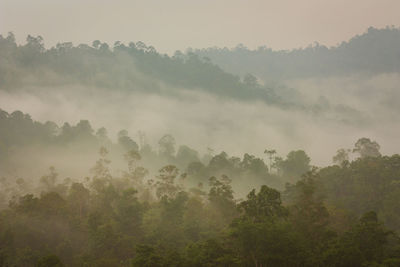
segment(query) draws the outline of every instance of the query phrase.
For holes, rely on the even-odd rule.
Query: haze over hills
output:
[[[336,46],[328,47],[317,42],[308,46],[309,47],[290,50],[273,50],[265,46],[260,47],[255,50],[250,50],[243,45],[239,45],[233,49],[212,47],[203,49],[188,50],[202,57],[206,57],[226,71],[240,75],[244,75],[250,73],[256,76],[265,82],[313,78],[321,78],[334,76],[367,75],[375,75],[385,73],[398,73],[400,69],[400,28],[392,26],[381,29],[371,27],[365,32],[352,38],[348,41],[344,41]]]
[[[96,40],[89,44],[60,43],[47,49],[42,37],[29,35],[24,44],[17,44],[15,34],[0,35],[0,267],[18,266],[57,267],[67,266],[134,267],[203,267],[220,266],[239,267],[262,266],[400,267],[400,126],[397,120],[400,114],[400,28],[388,27],[383,29],[370,28],[363,34],[330,48],[317,44],[303,49],[278,51],[262,48],[252,51],[241,45],[233,49],[219,48],[179,51],[167,56],[141,41],[126,43],[117,41],[112,45]],[[106,1],[93,1],[78,6],[83,15],[92,4],[109,17]],[[46,0],[22,5],[47,10]],[[120,1],[113,10],[138,3],[135,1]],[[68,20],[52,24],[49,30],[64,34],[54,25],[61,25]],[[243,5],[226,0],[222,8]],[[48,8],[57,14],[62,1],[57,1],[57,8]],[[300,7],[308,9],[317,6],[302,3]],[[218,22],[227,23],[224,16],[218,15]],[[12,2],[7,2],[10,11],[16,10]],[[387,6],[370,2],[368,7]],[[267,1],[252,1],[266,6]],[[61,9],[63,16],[73,14]],[[96,24],[95,29],[106,32]],[[201,3],[208,10],[212,6]],[[246,2],[243,6],[255,8]]]
[[[313,46],[304,49],[288,51],[273,51],[263,48],[252,52],[241,46],[231,50],[212,48],[182,53],[178,51],[172,56],[158,53],[155,48],[140,42],[125,44],[117,42],[112,46],[95,40],[91,45],[64,43],[45,50],[43,38],[28,36],[26,44],[17,45],[13,34],[0,37],[0,106],[9,112],[20,109],[41,121],[51,120],[60,123],[68,122],[75,123],[82,119],[89,119],[95,128],[105,126],[114,137],[118,130],[126,128],[133,134],[140,130],[146,132],[150,143],[156,143],[162,133],[171,133],[180,142],[203,150],[205,144],[217,151],[227,151],[240,156],[245,150],[260,156],[263,150],[259,147],[275,147],[284,154],[293,149],[302,148],[309,152],[318,164],[328,164],[338,147],[350,147],[360,136],[367,136],[379,141],[385,153],[395,153],[400,147],[395,134],[399,126],[392,123],[391,116],[398,116],[400,93],[399,87],[399,29],[393,27],[382,29],[369,28],[367,32],[335,47]],[[330,139],[330,144],[321,151],[320,147]]]

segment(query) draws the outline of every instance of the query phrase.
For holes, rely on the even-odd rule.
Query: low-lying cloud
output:
[[[313,165],[330,165],[332,157],[338,148],[351,147],[359,137],[366,136],[378,141],[381,145],[383,154],[396,153],[400,148],[400,144],[397,140],[398,126],[393,120],[393,116],[398,116],[399,110],[395,100],[400,99],[398,87],[400,74],[387,74],[371,77],[356,77],[300,80],[287,82],[287,86],[295,89],[301,95],[297,100],[307,108],[303,110],[295,109],[283,109],[278,106],[270,106],[261,101],[244,102],[235,100],[224,100],[205,93],[181,90],[173,96],[136,92],[123,92],[115,90],[74,86],[47,88],[26,88],[15,93],[0,91],[0,107],[7,111],[20,110],[31,115],[35,120],[44,121],[51,120],[61,125],[65,122],[75,123],[82,119],[88,119],[95,129],[103,126],[107,128],[111,138],[115,137],[117,132],[122,129],[127,129],[132,137],[137,140],[138,131],[145,132],[149,143],[155,146],[162,134],[169,133],[176,138],[178,144],[187,144],[204,153],[208,146],[216,151],[225,151],[233,155],[241,156],[244,152],[262,156],[265,148],[277,149],[280,155],[284,156],[290,150],[303,149],[311,156]]]

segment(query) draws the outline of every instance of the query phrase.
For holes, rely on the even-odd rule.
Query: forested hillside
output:
[[[0,267],[400,267],[400,141],[400,0],[346,0],[268,1],[263,0],[147,1],[0,0]]]
[[[244,100],[251,99],[258,99],[270,103],[278,101],[271,88],[260,86],[255,79],[242,79],[238,76],[230,74],[208,60],[192,53],[187,55],[177,52],[172,56],[158,53],[153,46],[148,46],[142,42],[132,42],[127,45],[117,41],[110,47],[107,43],[103,43],[97,40],[90,45],[82,44],[74,46],[71,42],[58,44],[47,50],[44,45],[44,39],[40,36],[28,36],[24,45],[16,45],[14,34],[10,33],[4,37],[0,35],[0,76],[1,90],[13,90],[32,86],[50,87],[80,85],[132,92],[141,92],[174,95],[176,90],[198,90],[221,96]]]
[[[31,146],[37,151],[36,157],[42,157],[50,150],[53,154],[71,152],[75,156],[89,150],[98,155],[91,163],[87,163],[88,176],[67,177],[57,170],[67,163],[59,162],[40,177],[33,177],[29,172],[20,176],[14,176],[7,172],[0,173],[0,266],[253,266],[400,266],[400,240],[398,234],[400,230],[400,155],[381,156],[379,144],[367,138],[359,138],[352,149],[339,149],[333,160],[335,165],[317,168],[310,165],[310,159],[303,150],[292,151],[284,158],[279,157],[276,150],[265,149],[265,159],[246,154],[241,158],[228,156],[225,152],[202,154],[184,145],[176,149],[175,139],[167,134],[159,140],[157,149],[142,141],[135,142],[125,130],[120,131],[116,143],[109,139],[105,128],[94,131],[88,121],[82,121],[75,125],[64,124],[61,128],[54,122],[36,122],[27,114],[17,111],[10,114],[1,110],[0,124],[1,155],[2,171],[12,166],[25,167],[14,155],[18,150],[28,151]],[[123,160],[115,172],[115,160]]]
[[[312,65],[321,58],[310,49],[287,52],[247,52],[243,54],[255,55],[250,61],[259,64],[256,68],[247,70],[247,62],[245,58],[229,65],[239,64],[245,71],[232,74],[226,71],[223,62],[218,62],[222,67],[215,65],[215,57],[206,54],[177,52],[172,56],[160,54],[152,47],[139,42],[107,44],[96,40],[91,45],[82,44],[62,43],[46,49],[43,37],[28,36],[25,44],[17,44],[12,33],[0,37],[0,108],[10,113],[18,109],[31,114],[43,121],[50,120],[61,124],[65,122],[76,123],[83,118],[91,121],[97,128],[105,126],[114,137],[120,129],[127,129],[132,135],[142,130],[154,144],[165,133],[170,133],[186,144],[204,152],[207,147],[237,155],[248,153],[260,156],[263,150],[259,148],[259,142],[265,139],[266,145],[287,152],[294,149],[307,150],[316,162],[326,164],[338,146],[344,143],[348,146],[360,136],[368,135],[380,142],[384,151],[390,154],[396,153],[399,148],[392,133],[398,130],[397,125],[392,123],[391,118],[399,114],[398,101],[400,94],[398,88],[400,77],[396,68],[398,30],[394,28],[372,30],[340,46],[349,46],[354,48],[329,48],[326,53],[339,64],[324,63]],[[274,62],[283,65],[270,74],[279,81],[263,81],[259,71],[273,65],[263,59],[263,54],[278,56]],[[304,71],[314,69],[308,74],[286,78],[310,78],[310,80],[290,82],[280,76]],[[326,70],[333,78],[319,80],[319,71],[330,67],[345,72],[342,79],[335,70]],[[375,68],[371,75],[351,76],[366,67],[368,62]],[[342,57],[347,60],[365,58],[365,62],[357,63],[354,71],[348,69],[353,63],[343,63]],[[370,59],[375,42],[382,53],[373,53],[378,59]],[[323,151],[319,149],[325,138],[332,141]],[[228,55],[235,55],[235,51],[227,51]],[[368,49],[358,48],[364,44]],[[301,64],[311,64],[312,68]],[[336,50],[344,51],[337,55]],[[316,60],[309,60],[309,56]]]
[[[243,75],[250,73],[255,75],[265,82],[274,81],[281,81],[294,79],[321,78],[332,76],[345,76],[361,74],[368,75],[375,75],[383,73],[391,73],[400,71],[400,29],[395,27],[389,27],[382,29],[378,29],[371,27],[364,33],[355,36],[348,41],[344,41],[336,46],[328,47],[317,42],[305,48],[287,50],[275,51],[265,46],[259,48],[255,50],[250,50],[243,45],[239,45],[233,49],[212,47],[211,48],[188,50],[201,57],[206,57],[226,71],[239,75]]]
[[[108,44],[97,40],[90,44],[62,43],[46,48],[43,37],[29,35],[24,44],[18,44],[13,33],[0,37],[0,266],[140,266],[155,267],[268,266],[400,267],[400,163],[397,118],[400,114],[400,29],[393,27],[377,29],[371,27],[363,34],[330,48],[317,44],[303,49],[276,51],[263,47],[253,51],[241,45],[233,49],[218,48],[178,51],[172,56],[159,53],[154,47],[138,42]]]

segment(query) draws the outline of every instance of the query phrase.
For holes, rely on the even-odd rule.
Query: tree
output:
[[[127,151],[136,150],[134,151],[139,151],[139,147],[136,142],[131,139],[128,135],[128,132],[125,130],[121,130],[118,134],[118,144],[122,147]]]
[[[355,240],[356,244],[360,250],[362,254],[364,259],[371,262],[375,261],[382,262],[385,257],[385,247],[388,242],[388,237],[393,234],[393,232],[386,230],[382,223],[379,222],[377,214],[373,211],[363,214],[358,225],[357,224],[353,230],[353,236]]]
[[[175,140],[171,135],[167,134],[168,135],[165,135],[160,139],[158,143],[159,145],[159,154],[168,158],[172,158],[175,153]]]
[[[247,154],[244,154],[242,162],[240,163],[240,167],[241,167],[244,172],[245,170],[246,175],[251,174],[254,176],[259,176],[264,177],[264,175],[266,175],[268,171],[268,167],[267,167],[262,159],[256,158],[255,156]]]
[[[133,266],[142,267],[162,267],[162,257],[157,252],[154,247],[147,245],[138,245],[136,248],[136,255],[133,261]]]
[[[92,42],[92,46],[97,49],[100,47],[101,43],[99,40],[96,40]]]
[[[122,192],[118,198],[115,202],[115,217],[119,224],[119,228],[127,239],[128,237],[131,242],[134,240],[138,240],[142,234],[141,230],[142,222],[142,217],[144,209],[142,204],[138,200],[136,196],[138,191],[132,188],[128,188]]]
[[[40,181],[44,186],[46,191],[50,191],[55,189],[57,180],[58,174],[53,166],[52,166],[49,168],[50,172],[49,174],[41,177]]]
[[[164,196],[172,198],[173,197],[182,189],[180,186],[175,184],[175,180],[178,176],[179,174],[179,170],[176,166],[172,165],[169,165],[165,166],[159,170],[159,175],[157,176],[158,180],[156,184],[156,194],[159,199],[160,199]]]
[[[40,36],[35,37],[30,35],[28,35],[26,39],[26,46],[34,52],[39,53],[43,53],[45,50],[44,45],[44,41],[42,37]]]
[[[327,249],[324,253],[325,262],[324,266],[396,266],[400,263],[398,246],[400,245],[400,241],[396,235],[391,231],[388,231],[379,221],[376,213],[372,211],[363,214],[360,219],[358,224],[355,225],[348,231],[334,242]]]
[[[349,160],[349,154],[351,150],[349,149],[342,149],[344,148],[337,150],[337,152],[335,156],[333,158],[333,163],[338,164],[336,165],[342,166],[348,162]]]
[[[236,203],[233,195],[233,191],[231,185],[231,181],[228,176],[222,175],[220,180],[215,177],[209,178],[209,183],[210,189],[208,195],[208,199],[210,202],[210,206],[212,214],[217,223],[217,227],[220,227],[225,224],[231,221],[237,214]]]
[[[61,261],[56,255],[52,254],[52,255],[45,256],[39,259],[36,266],[39,267],[63,267],[64,265]]]
[[[310,159],[306,153],[302,150],[298,150],[296,151],[292,151],[288,154],[286,159],[284,160],[278,160],[277,162],[277,166],[283,175],[293,180],[300,177],[303,173],[304,174],[310,170]]]
[[[239,204],[239,207],[243,209],[245,213],[245,215],[255,221],[259,221],[272,220],[279,218],[286,217],[288,214],[287,209],[283,207],[279,191],[270,188],[264,184],[256,195],[254,188],[247,196],[247,199]]]
[[[186,166],[192,162],[199,162],[199,156],[197,151],[187,146],[183,146],[185,145],[179,147],[176,157],[176,161],[182,166]]]
[[[138,189],[142,187],[144,177],[149,174],[148,170],[138,165],[138,163],[141,159],[141,155],[135,150],[131,150],[124,155],[124,157],[128,164],[128,172],[125,173],[126,178],[127,177],[134,182],[134,184]]]
[[[293,232],[292,227],[286,220],[288,214],[287,209],[283,207],[279,192],[266,186],[262,186],[260,191],[256,194],[254,189],[248,194],[247,199],[239,204],[244,213],[240,218],[234,220],[230,225],[230,236],[239,256],[241,266],[297,266],[295,265],[303,266],[305,260],[300,258],[302,250],[298,236]]]
[[[106,187],[110,185],[111,183],[112,176],[109,169],[109,164],[112,162],[107,158],[108,152],[108,151],[105,147],[101,147],[99,151],[100,157],[100,159],[96,161],[96,162],[95,166],[90,171],[94,174],[93,175],[91,183],[91,187],[98,193],[106,189]]]
[[[102,145],[110,145],[111,143],[111,141],[108,136],[107,131],[104,127],[99,128],[96,132],[96,136]]]
[[[269,158],[269,168],[271,171],[272,167],[272,164],[274,157],[277,153],[276,150],[272,149],[271,150],[265,149],[264,152],[264,154],[267,154]]]
[[[216,239],[209,239],[203,242],[199,242],[189,245],[186,249],[186,258],[187,266],[209,267],[226,266],[232,267],[236,266],[240,266],[238,257],[233,250],[218,240]]]
[[[243,79],[243,83],[247,86],[251,88],[255,88],[259,87],[258,81],[257,77],[256,77],[253,75],[248,73],[248,74],[245,75]]]
[[[324,204],[322,195],[317,191],[319,178],[316,169],[313,170],[305,174],[301,180],[297,182],[295,186],[296,188],[295,196],[289,207],[289,212],[290,214],[289,219],[291,222],[292,226],[297,233],[303,237],[303,245],[308,248],[306,249],[316,255],[320,255],[321,249],[325,246],[337,235],[328,227],[329,223],[329,213]],[[311,259],[314,266],[321,260],[316,256]]]
[[[76,124],[74,131],[75,129],[76,136],[82,138],[89,138],[89,139],[94,136],[92,135],[94,131],[91,126],[88,120],[80,120],[77,125]]]
[[[214,156],[210,161],[208,165],[208,169],[213,173],[217,174],[228,173],[232,172],[234,165],[233,167],[233,162],[228,159],[228,156],[226,152],[222,152],[219,154]]]
[[[40,212],[47,217],[56,216],[66,216],[67,204],[67,203],[58,193],[54,192],[50,192],[43,194],[39,200],[39,202]]]
[[[90,192],[87,188],[86,189],[82,183],[73,183],[70,188],[68,196],[68,200],[69,208],[73,213],[80,221],[89,211],[90,196]]]
[[[355,148],[354,146],[353,152],[359,153],[359,154],[361,158],[370,157],[377,157],[381,156],[380,151],[379,153],[380,147],[380,146],[377,142],[373,141],[372,141],[368,138],[362,137],[364,138],[360,138],[355,144]]]

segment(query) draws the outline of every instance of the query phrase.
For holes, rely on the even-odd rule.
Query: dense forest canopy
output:
[[[114,137],[119,129],[125,128],[133,134],[140,130],[146,132],[149,139],[156,143],[161,132],[171,133],[184,143],[203,151],[208,146],[238,155],[249,152],[260,157],[263,150],[259,148],[259,140],[266,140],[267,144],[287,153],[295,147],[308,150],[316,164],[327,164],[337,148],[343,144],[350,146],[353,140],[366,135],[379,141],[384,152],[390,154],[396,153],[400,148],[395,141],[394,133],[399,127],[391,122],[391,117],[400,114],[398,106],[400,77],[396,63],[398,56],[398,28],[372,29],[340,46],[323,50],[339,63],[335,64],[329,61],[320,68],[312,63],[325,59],[325,52],[315,53],[313,48],[283,52],[255,52],[241,48],[245,53],[262,59],[264,53],[277,56],[276,62],[285,66],[268,74],[280,79],[273,81],[264,78],[258,73],[266,68],[248,68],[245,59],[240,58],[242,70],[229,74],[221,61],[216,65],[216,57],[195,51],[182,53],[178,51],[172,56],[158,53],[155,48],[139,41],[126,44],[117,41],[112,46],[97,40],[90,45],[82,44],[62,43],[47,49],[41,36],[28,36],[25,44],[17,44],[12,33],[0,36],[0,107],[10,113],[18,109],[29,113],[43,121],[50,120],[61,124],[65,122],[76,123],[83,118],[88,119],[98,128],[105,126]],[[364,71],[366,63],[348,64],[343,59],[357,61],[363,59],[377,68],[372,71]],[[309,74],[278,78],[289,73],[290,68],[298,72],[313,69]],[[325,68],[333,68],[345,72],[327,71],[327,75],[321,75],[317,72]],[[319,149],[326,139],[332,140],[325,150]],[[340,65],[347,66],[358,65],[351,72]],[[335,55],[336,50],[344,51],[339,60]],[[260,60],[258,64],[272,66],[269,62]],[[313,67],[306,67],[301,65],[310,63]],[[382,51],[376,54],[372,48]],[[299,57],[300,63],[293,64]],[[237,53],[231,50],[228,55]],[[379,58],[372,59],[372,54]]]
[[[400,29],[393,27],[377,29],[371,27],[363,34],[330,48],[317,44],[303,49],[276,51],[263,47],[253,51],[241,45],[233,49],[221,48],[198,49],[166,55],[140,41],[127,44],[117,41],[112,45],[96,40],[89,44],[60,43],[47,49],[43,37],[29,35],[24,44],[17,44],[13,32],[0,36],[0,266],[146,266],[150,267],[203,266],[310,266],[355,267],[400,266],[400,144],[398,140],[399,126],[395,120],[400,114]]]
[[[125,130],[120,130],[116,144],[109,139],[105,127],[94,131],[88,121],[82,120],[76,125],[65,124],[61,127],[52,122],[40,123],[18,110],[10,114],[1,110],[0,122],[2,146],[0,184],[0,265],[5,266],[204,266],[366,266],[372,265],[397,266],[400,262],[400,240],[398,236],[400,229],[400,155],[381,156],[378,143],[367,138],[358,139],[353,149],[340,149],[332,159],[336,165],[320,168],[310,166],[310,159],[303,150],[289,152],[286,158],[279,157],[274,149],[265,149],[265,160],[246,154],[241,158],[227,156],[226,152],[201,156],[197,151],[185,146],[176,147],[175,139],[169,134],[159,139],[157,151],[145,142],[135,142]],[[18,150],[27,151],[31,145],[38,151],[58,148],[58,154],[73,148],[75,155],[83,146],[99,155],[88,167],[90,171],[86,177],[64,177],[55,165],[40,177],[8,175],[8,166],[21,164],[11,154]],[[120,153],[125,165],[117,172],[113,170],[112,153]],[[348,161],[351,152],[358,154],[356,160]],[[236,189],[247,192],[239,198]],[[156,172],[145,166],[158,166]]]
[[[400,240],[398,234],[400,230],[400,155],[381,156],[379,143],[364,137],[355,142],[353,149],[339,149],[333,159],[334,165],[318,168],[310,165],[310,158],[303,150],[291,151],[284,159],[273,149],[265,149],[265,159],[246,154],[241,158],[211,151],[204,155],[187,146],[176,147],[176,140],[168,134],[161,137],[155,150],[143,140],[134,141],[126,130],[120,130],[116,143],[109,139],[106,128],[94,130],[88,121],[82,120],[74,126],[67,123],[60,126],[53,122],[40,123],[20,111],[9,113],[0,111],[1,164],[0,183],[0,265],[5,266],[194,266],[339,266],[398,266],[400,262]],[[26,152],[33,146],[39,158],[49,152],[79,154],[84,144],[86,150],[98,155],[87,165],[88,175],[68,177],[58,171],[68,162],[59,162],[37,178],[28,172],[23,175],[12,175],[11,166],[27,167],[13,155],[19,151]],[[119,154],[118,172],[113,166],[115,154]],[[355,154],[353,161],[349,157],[351,153]]]
[[[127,90],[143,90],[150,93],[173,94],[173,92],[163,91],[163,83],[178,88],[189,90],[203,90],[210,93],[226,97],[245,99],[259,99],[270,103],[278,100],[271,89],[262,87],[255,81],[246,79],[242,81],[239,76],[229,74],[205,58],[198,57],[194,52],[186,55],[178,51],[172,56],[158,53],[153,46],[148,46],[142,42],[131,42],[127,45],[116,41],[112,47],[97,40],[90,45],[82,44],[75,46],[70,42],[58,44],[47,50],[44,45],[44,39],[40,36],[28,36],[24,45],[16,45],[14,34],[9,32],[7,36],[0,36],[0,56],[2,60],[0,64],[0,81],[3,89],[14,90],[12,89],[28,86],[49,86],[78,84],[88,86]]]

